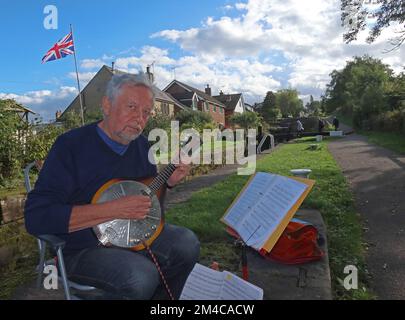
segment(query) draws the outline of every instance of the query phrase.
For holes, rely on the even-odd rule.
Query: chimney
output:
[[[114,73],[114,68],[115,62],[112,62],[112,67],[111,65],[112,73]]]
[[[211,87],[210,89],[209,85],[208,83],[206,89],[205,87],[205,92],[206,94],[211,96]]]
[[[153,83],[154,83],[154,77],[153,73],[150,72],[150,68],[149,64],[146,68],[146,73],[150,82]]]

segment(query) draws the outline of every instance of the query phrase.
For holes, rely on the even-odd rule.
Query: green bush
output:
[[[147,123],[144,129],[143,134],[146,136],[148,136],[150,132],[154,129],[161,129],[167,132],[168,136],[169,137],[170,137],[171,127],[171,119],[167,116],[161,113],[157,113],[149,118]]]
[[[187,129],[189,128],[193,128],[200,132],[204,129],[211,128],[216,128],[217,126],[213,124],[213,120],[210,114],[199,111],[191,110],[181,110],[176,116],[177,121],[178,119],[181,130]]]
[[[17,113],[13,110],[18,104],[13,100],[0,100],[0,185],[5,186],[7,182],[18,174],[22,164],[22,157],[24,149],[25,131],[27,124],[21,120]]]
[[[372,130],[388,132],[400,132],[405,133],[405,109],[397,110],[389,111],[380,114],[374,117],[370,121],[370,126]]]
[[[229,118],[231,124],[239,126],[244,129],[246,130],[251,129],[257,129],[261,124],[263,120],[261,116],[258,113],[254,112],[245,112],[245,113],[238,114],[240,113],[235,114]]]
[[[50,124],[39,127],[32,127],[27,130],[27,135],[26,144],[24,152],[24,156],[22,158],[24,164],[31,162],[35,160],[45,159],[57,137],[62,134],[66,129],[62,126],[58,126]]]

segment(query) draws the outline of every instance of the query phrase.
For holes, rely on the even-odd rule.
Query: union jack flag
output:
[[[74,54],[74,46],[72,32],[71,32],[63,38],[58,41],[45,55],[42,59],[42,63],[66,57],[68,55]]]

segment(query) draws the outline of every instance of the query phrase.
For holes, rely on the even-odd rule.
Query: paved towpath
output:
[[[405,299],[405,155],[399,155],[391,151],[368,142],[366,137],[356,134],[352,134],[329,144],[329,149],[342,169],[343,173],[347,179],[355,196],[356,206],[364,225],[364,236],[367,243],[367,253],[366,260],[371,279],[371,288],[376,294],[378,299]],[[350,130],[343,126],[342,130]]]

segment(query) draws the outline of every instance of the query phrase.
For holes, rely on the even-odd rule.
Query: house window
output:
[[[161,106],[161,110],[164,115],[170,115],[170,111],[169,104],[167,103],[162,103]]]
[[[205,102],[205,110],[208,111],[210,110],[209,103],[207,102]]]
[[[217,112],[217,108],[214,104],[213,111],[216,112]]]
[[[224,109],[223,108],[219,108],[221,114],[225,113],[224,112]]]

